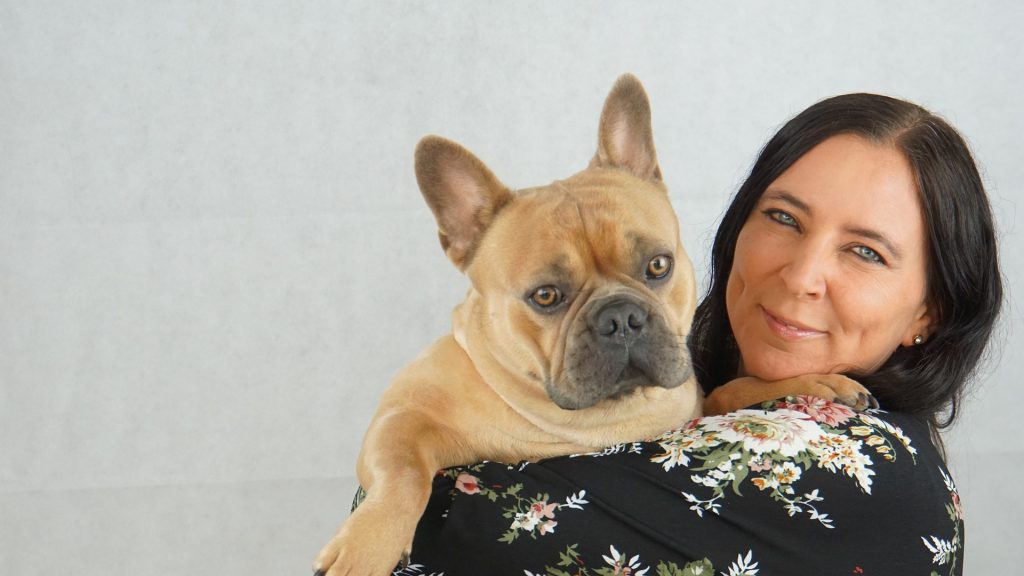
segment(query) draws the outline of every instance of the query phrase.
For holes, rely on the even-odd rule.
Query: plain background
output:
[[[0,574],[306,574],[313,557],[348,511],[357,448],[377,398],[393,372],[449,327],[449,312],[467,285],[439,251],[433,221],[415,186],[411,151],[422,134],[440,133],[466,144],[512,188],[546,183],[582,168],[594,151],[600,105],[616,77],[627,70],[641,77],[652,99],[656,145],[689,248],[702,280],[712,229],[764,141],[789,117],[823,97],[853,91],[880,92],[913,100],[943,115],[963,132],[978,159],[997,218],[1009,298],[992,360],[980,376],[960,423],[946,435],[967,516],[967,574],[991,574],[1017,563],[1024,508],[1019,493],[1024,441],[1018,429],[1021,313],[1016,293],[1024,280],[1017,212],[1024,172],[1021,156],[1024,4],[1017,2],[478,2],[177,1],[157,2],[2,0],[0,4]]]

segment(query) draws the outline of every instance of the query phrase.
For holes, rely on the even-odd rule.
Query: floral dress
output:
[[[513,465],[486,462],[441,471],[435,479],[432,495],[415,537],[410,566],[395,571],[394,575],[670,576],[834,574],[853,575],[961,575],[964,543],[963,519],[957,491],[922,422],[912,416],[875,410],[858,414],[845,407],[816,397],[796,396],[720,416],[704,417],[651,440],[613,446],[599,452]]]

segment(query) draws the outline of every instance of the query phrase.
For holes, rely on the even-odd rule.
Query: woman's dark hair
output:
[[[954,423],[965,388],[981,359],[1002,304],[1002,283],[998,263],[996,238],[989,203],[978,172],[966,143],[948,123],[917,105],[889,97],[870,94],[848,94],[820,101],[787,122],[761,151],[749,175],[728,208],[715,237],[710,263],[711,281],[706,295],[698,307],[689,343],[699,381],[707,392],[737,376],[739,353],[727,315],[725,293],[739,233],[766,188],[803,155],[828,138],[842,134],[852,134],[882,145],[891,145],[902,152],[914,171],[928,237],[927,283],[929,303],[938,317],[924,344],[900,348],[873,374],[856,376],[887,410],[916,414],[926,420],[936,440],[938,430]]]

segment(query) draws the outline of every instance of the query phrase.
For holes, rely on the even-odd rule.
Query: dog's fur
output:
[[[647,95],[637,79],[626,74],[612,87],[600,119],[598,150],[587,169],[550,185],[511,192],[475,156],[453,142],[436,137],[424,137],[415,151],[417,182],[437,220],[441,243],[447,255],[473,282],[467,297],[453,312],[453,332],[437,341],[396,377],[384,395],[365,438],[356,470],[367,497],[318,556],[313,569],[334,576],[387,575],[410,550],[414,531],[428,499],[433,477],[440,468],[483,460],[513,462],[593,450],[617,443],[652,437],[701,415],[702,393],[694,377],[686,344],[696,300],[693,269],[679,238],[679,227],[664,184],[654,148]],[[863,388],[841,377],[824,375],[768,384],[747,378],[719,389],[707,405],[716,413],[794,392],[815,393],[857,405]]]

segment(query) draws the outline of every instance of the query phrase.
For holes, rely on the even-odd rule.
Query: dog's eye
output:
[[[662,279],[668,276],[672,269],[672,265],[673,261],[671,256],[666,254],[665,254],[654,257],[648,264],[646,270],[646,275],[648,279]]]
[[[538,288],[531,294],[530,299],[535,305],[541,308],[549,308],[556,305],[562,301],[562,293],[557,287],[549,285]]]

